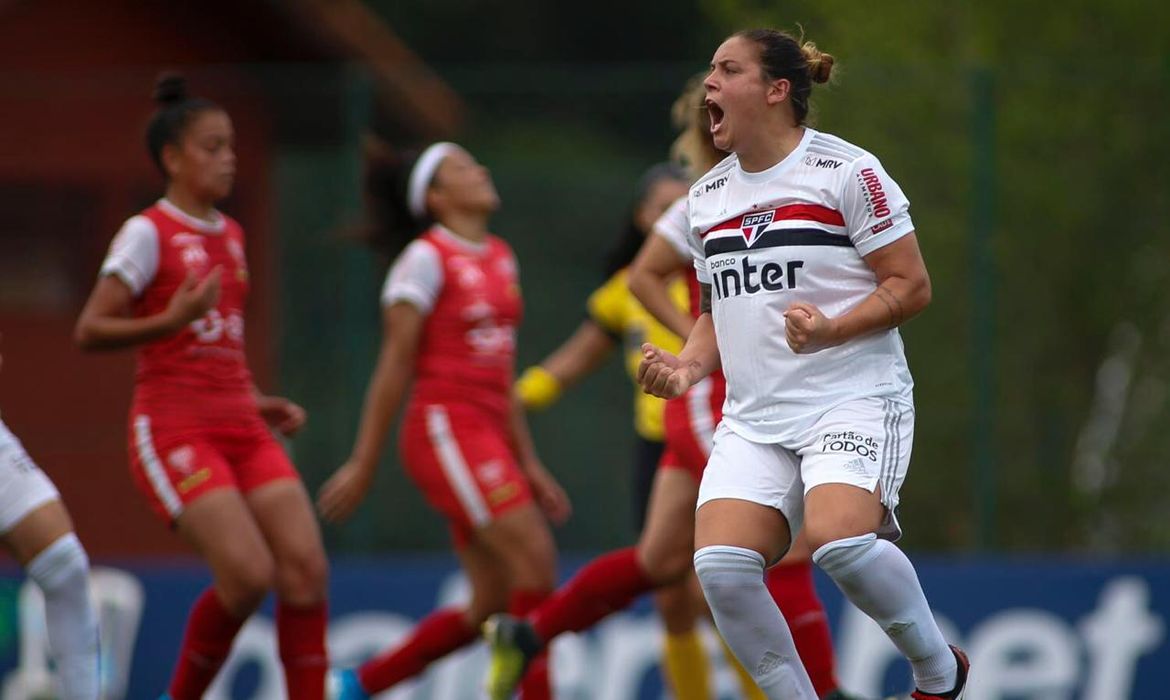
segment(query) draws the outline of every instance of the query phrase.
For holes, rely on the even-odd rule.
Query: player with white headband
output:
[[[317,504],[324,518],[335,522],[347,518],[366,496],[395,418],[404,409],[399,445],[401,461],[430,504],[448,519],[456,553],[473,589],[470,605],[433,611],[400,644],[355,669],[336,673],[331,684],[336,699],[364,699],[417,675],[434,661],[476,640],[480,624],[491,614],[506,610],[523,615],[544,599],[555,584],[556,552],[548,521],[562,522],[571,512],[566,494],[539,461],[526,426],[523,409],[513,397],[515,345],[522,307],[516,259],[507,243],[488,232],[488,221],[500,204],[490,173],[464,149],[451,143],[436,143],[412,159],[373,143],[368,152],[366,179],[370,243],[394,259],[382,292],[383,346],[369,386],[355,444],[350,457],[322,487]],[[521,689],[523,697],[535,700],[550,697],[547,663],[543,658]]]
[[[715,147],[733,154],[693,184],[688,201],[689,240],[702,293],[700,315],[679,357],[647,344],[640,380],[648,392],[672,399],[721,366],[728,384],[723,416],[701,484],[696,519],[695,568],[720,632],[769,698],[814,700],[816,695],[784,619],[765,588],[764,569],[781,558],[802,526],[818,563],[853,604],[877,622],[912,665],[916,700],[953,700],[962,696],[969,668],[965,655],[944,641],[909,560],[892,542],[901,534],[895,511],[910,458],[914,419],[912,382],[897,327],[923,310],[930,300],[930,281],[918,247],[906,197],[873,155],[843,140],[804,126],[812,84],[828,81],[834,58],[781,32],[763,29],[739,32],[719,45],[704,85]]]

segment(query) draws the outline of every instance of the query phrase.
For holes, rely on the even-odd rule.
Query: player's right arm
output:
[[[673,333],[681,338],[688,338],[694,324],[692,318],[675,304],[670,295],[670,279],[689,263],[689,258],[681,258],[671,243],[661,236],[652,234],[646,240],[630,268],[628,283],[631,291],[647,311]]]
[[[349,459],[322,485],[318,497],[318,508],[325,520],[338,521],[348,518],[363,500],[370,487],[390,430],[410,383],[425,320],[423,313],[411,302],[401,301],[383,309],[383,339],[378,359],[366,395],[355,443]]]
[[[84,350],[91,351],[119,349],[145,343],[175,334],[188,324],[202,317],[218,302],[221,286],[221,268],[217,267],[201,280],[189,275],[172,296],[165,310],[149,316],[136,317],[132,315],[133,292],[124,281],[115,275],[103,275],[97,283],[80,315],[75,328],[74,337],[78,346]]]
[[[218,301],[221,287],[221,270],[218,266],[202,279],[190,275],[177,287],[165,309],[147,316],[135,316],[132,311],[133,300],[141,295],[154,280],[158,272],[160,261],[158,232],[150,218],[139,215],[128,219],[114,238],[107,256],[102,265],[99,278],[75,326],[75,341],[83,350],[107,350],[127,347],[153,341],[176,333],[193,321],[203,317]]]
[[[643,359],[638,372],[638,381],[645,392],[666,399],[672,399],[682,395],[692,386],[720,367],[720,358],[710,306],[710,284],[700,283],[700,313],[682,351],[676,356],[648,343],[643,345]]]

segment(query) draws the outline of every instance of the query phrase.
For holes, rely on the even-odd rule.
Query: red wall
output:
[[[0,13],[0,186],[67,186],[93,195],[94,207],[79,230],[37,232],[64,238],[70,252],[69,269],[83,276],[69,302],[17,308],[0,297],[3,367],[0,371],[0,408],[6,421],[61,490],[84,542],[96,557],[185,552],[180,542],[151,515],[132,485],[126,466],[125,423],[132,378],[132,353],[85,356],[71,345],[71,328],[110,239],[121,223],[149,198],[161,194],[161,183],[144,149],[143,130],[152,108],[150,97],[154,78],[163,67],[179,67],[191,76],[193,91],[223,104],[234,119],[238,142],[239,173],[237,191],[223,208],[242,222],[248,234],[248,251],[254,284],[248,322],[249,351],[258,383],[264,389],[276,374],[273,364],[274,254],[269,195],[272,125],[261,87],[225,62],[264,60],[247,54],[248,44],[212,13],[180,22],[156,13],[167,3],[44,1],[17,2]]]

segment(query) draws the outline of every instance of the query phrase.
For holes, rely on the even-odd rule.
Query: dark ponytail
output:
[[[152,159],[164,178],[168,177],[162,158],[162,151],[166,145],[179,145],[184,132],[194,116],[204,111],[221,109],[218,105],[204,98],[193,97],[188,94],[186,79],[178,73],[163,73],[156,81],[153,96],[157,109],[151,118],[146,131],[146,144]]]
[[[377,137],[369,136],[364,145],[363,190],[365,206],[365,221],[357,228],[355,237],[373,249],[388,262],[392,261],[414,238],[432,223],[428,216],[420,221],[410,211],[407,201],[407,195],[410,173],[422,151],[416,150],[399,151]]]

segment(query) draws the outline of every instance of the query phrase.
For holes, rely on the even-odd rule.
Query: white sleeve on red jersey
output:
[[[388,307],[397,302],[404,301],[411,303],[425,316],[432,310],[443,285],[443,266],[438,250],[425,240],[415,240],[401,253],[388,272],[381,296],[382,305]]]
[[[876,157],[867,153],[852,164],[850,175],[846,182],[841,204],[848,234],[859,254],[863,257],[887,245],[912,232],[914,227],[909,214],[909,201],[899,186],[886,172]]]
[[[684,196],[675,201],[653,225],[653,233],[661,237],[667,241],[678,255],[680,260],[688,261],[692,259],[691,247],[688,242],[689,224],[687,212],[688,198]]]
[[[128,219],[113,240],[108,253],[101,267],[101,275],[115,275],[125,283],[135,297],[140,296],[144,289],[153,281],[159,266],[159,245],[156,227],[149,218],[139,215]]]

